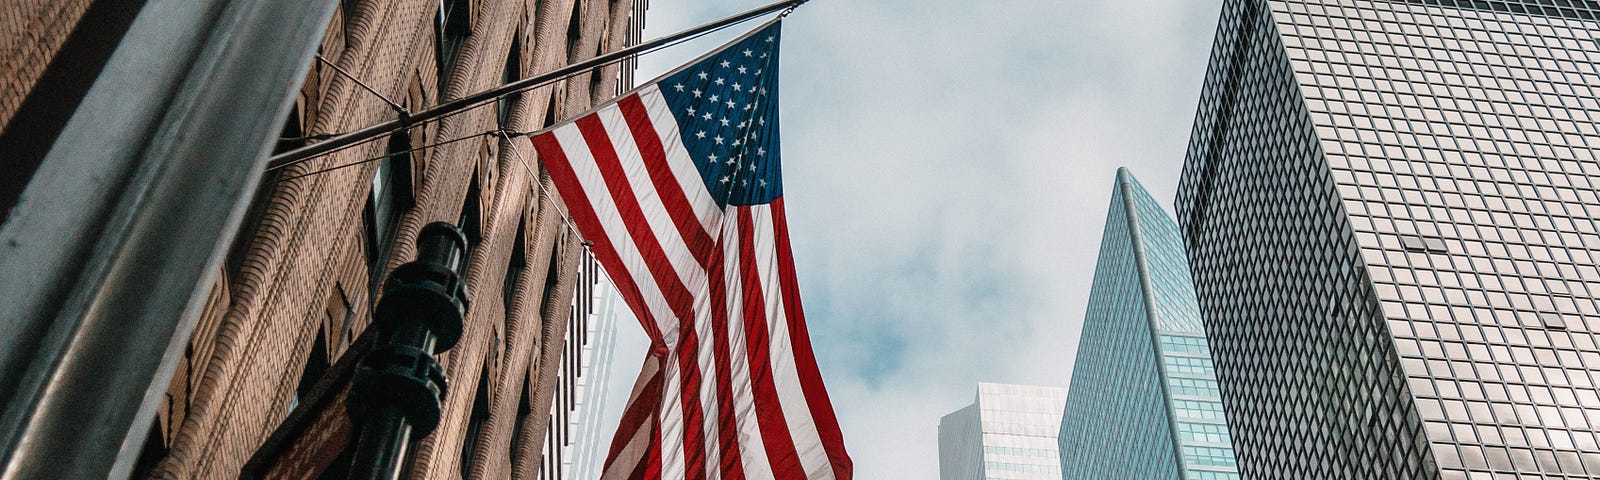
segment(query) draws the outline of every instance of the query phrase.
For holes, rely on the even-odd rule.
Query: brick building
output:
[[[466,280],[472,300],[462,341],[440,357],[450,381],[439,428],[412,446],[407,471],[411,479],[541,478],[551,436],[567,434],[550,420],[561,414],[560,382],[574,382],[571,341],[581,342],[585,300],[599,275],[584,258],[583,247],[544,192],[552,192],[526,138],[499,133],[533,131],[612,97],[631,82],[631,64],[610,66],[310,161],[266,172],[170,383],[135,470],[134,477],[170,479],[251,478],[341,478],[350,429],[342,401],[360,351],[371,344],[363,334],[384,273],[413,257],[415,235],[433,220],[459,223],[471,241]],[[342,0],[276,146],[280,151],[391,119],[502,83],[620,48],[638,40],[647,0]],[[91,33],[110,2],[25,0],[0,7],[0,129],[8,129],[37,91],[62,88],[51,76],[72,72],[50,62],[58,50]],[[0,210],[10,210],[15,192],[0,196]],[[31,168],[12,178],[26,184]]]

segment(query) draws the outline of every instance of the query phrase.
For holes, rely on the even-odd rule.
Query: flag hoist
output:
[[[569,122],[533,136],[534,145],[573,222],[653,342],[607,457],[604,479],[851,479],[852,465],[814,357],[803,316],[786,221],[780,166],[778,95],[780,22],[775,20],[706,55]]]

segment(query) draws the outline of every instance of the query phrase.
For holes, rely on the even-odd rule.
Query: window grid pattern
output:
[[[1240,470],[1250,478],[1600,479],[1600,348],[1591,332],[1600,331],[1600,250],[1600,169],[1592,145],[1600,145],[1597,3],[1586,1],[1368,1],[1329,3],[1273,0],[1227,2],[1177,201],[1234,437]]]
[[[1064,478],[1142,479],[1237,479],[1233,456],[1227,438],[1220,399],[1177,225],[1125,170],[1119,172],[1112,199],[1061,430],[1061,459]],[[1192,433],[1175,432],[1176,426],[1188,426]],[[1210,456],[1190,456],[1187,452],[1204,452]],[[1157,318],[1149,318],[1148,300]]]

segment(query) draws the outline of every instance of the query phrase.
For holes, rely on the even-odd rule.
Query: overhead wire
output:
[[[329,147],[324,151],[317,147],[320,142],[274,156],[269,160],[268,171],[277,170],[367,143],[395,131],[440,120],[489,104],[505,96],[545,86],[644,54],[688,42],[752,20],[782,7],[785,14],[806,0],[792,0],[776,3],[630,48],[642,47],[637,51],[598,62],[604,55],[563,67],[541,75],[561,73],[542,80],[536,75],[439,104],[414,114],[334,136],[327,142],[339,142],[343,137],[357,136],[366,137],[347,140],[349,143]],[[529,80],[539,80],[523,85],[515,85]],[[566,68],[571,70],[561,74]]]

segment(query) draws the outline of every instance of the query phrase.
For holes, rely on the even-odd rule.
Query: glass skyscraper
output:
[[[942,418],[939,427],[940,480],[1062,480],[1056,446],[1058,429],[1066,393],[1065,389],[1037,386],[979,383],[976,402]]]
[[[1226,0],[1176,202],[1241,472],[1246,479],[1600,479],[1600,349],[1593,334],[1600,330],[1600,225],[1600,166],[1597,162],[1600,68],[1600,15],[1593,0],[1292,1]]]
[[[1063,477],[1126,480],[1217,480],[1238,478],[1211,360],[1177,225],[1126,169],[1119,169],[1103,234],[1095,275],[1060,430],[1059,445]]]

